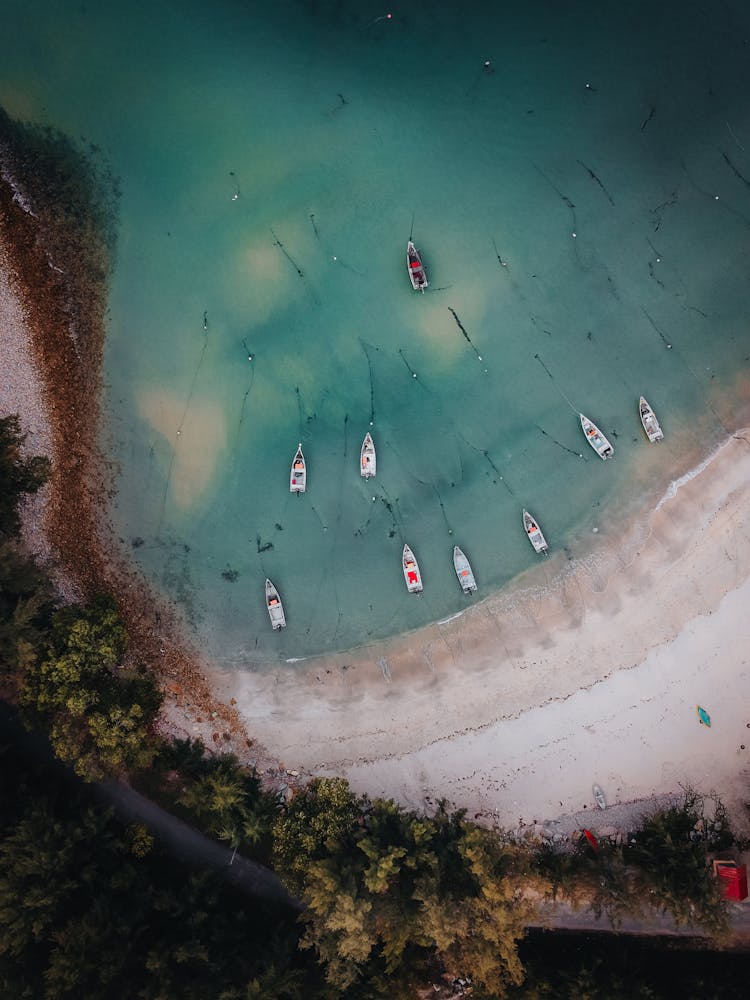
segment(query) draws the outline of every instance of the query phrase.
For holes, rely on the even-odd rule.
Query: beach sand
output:
[[[747,697],[750,650],[750,447],[746,436],[738,433],[668,491],[655,510],[634,520],[619,542],[567,566],[560,555],[528,572],[514,588],[490,597],[457,618],[367,649],[245,673],[212,671],[214,688],[225,698],[233,695],[248,729],[293,768],[320,775],[345,775],[357,791],[391,797],[420,810],[442,797],[473,815],[509,828],[567,816],[561,827],[627,825],[651,798],[679,792],[681,784],[721,795],[736,822],[744,824],[750,788],[750,702]],[[611,806],[630,802],[631,809],[596,811],[591,792],[593,782],[601,785]],[[712,718],[711,729],[699,725],[696,704],[706,707]]]
[[[736,823],[747,819],[750,742],[748,684],[750,569],[750,447],[745,433],[731,435],[713,456],[670,488],[654,510],[635,517],[616,543],[602,538],[599,550],[576,562],[554,552],[513,584],[450,620],[374,646],[294,663],[228,673],[201,662],[199,653],[179,643],[179,623],[161,611],[106,523],[107,476],[93,467],[104,460],[82,421],[99,415],[90,390],[100,378],[99,369],[75,375],[82,358],[54,365],[50,352],[70,349],[68,331],[62,332],[57,281],[34,247],[17,254],[13,235],[27,223],[7,196],[0,245],[1,413],[19,412],[30,452],[53,455],[56,469],[52,484],[25,509],[25,531],[34,551],[58,565],[62,600],[104,588],[116,596],[130,633],[132,655],[154,667],[166,694],[163,729],[176,735],[200,736],[208,745],[234,750],[277,785],[313,775],[345,775],[356,790],[394,798],[411,807],[428,809],[440,797],[486,821],[509,827],[560,818],[559,828],[627,826],[645,800],[674,793],[685,783],[722,796]],[[593,815],[592,783],[601,784],[612,808]],[[33,295],[25,294],[18,269],[36,266]],[[714,722],[710,730],[698,724],[695,705],[705,706]],[[101,352],[94,348],[91,365],[98,366]]]

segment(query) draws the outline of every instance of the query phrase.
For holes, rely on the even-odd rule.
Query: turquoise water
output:
[[[686,457],[718,440],[741,402],[748,357],[748,228],[750,224],[750,115],[745,97],[748,9],[739,1],[700,11],[671,3],[478,4],[427,3],[411,9],[340,3],[137,2],[84,5],[3,0],[4,19],[15,27],[13,48],[0,64],[0,104],[17,116],[55,126],[99,148],[119,177],[122,194],[106,360],[106,447],[120,465],[113,519],[143,572],[177,607],[206,651],[222,663],[253,663],[351,647],[446,617],[466,606],[450,562],[454,543],[467,551],[483,595],[507,583],[536,559],[520,528],[523,505],[538,517],[553,549],[584,550],[592,525],[611,532],[604,510],[624,512]],[[598,422],[616,445],[616,461],[601,463],[580,435],[578,408]],[[424,296],[412,292],[405,270],[405,244],[411,230],[429,268],[430,288]],[[641,392],[654,404],[668,438],[656,451],[643,441],[635,410]],[[426,584],[421,599],[406,595],[399,560],[404,540],[416,551]],[[283,593],[289,628],[272,634],[262,598],[266,574]],[[308,459],[309,487],[301,499],[288,493],[289,465],[299,440]],[[378,448],[378,478],[366,484],[358,475],[359,447],[368,428]]]

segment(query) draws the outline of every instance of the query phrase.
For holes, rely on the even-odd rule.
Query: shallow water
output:
[[[466,606],[450,562],[454,543],[467,551],[483,593],[503,585],[537,559],[521,530],[521,507],[534,511],[552,547],[583,551],[595,526],[605,536],[656,481],[726,433],[749,356],[747,234],[750,223],[750,117],[745,99],[748,10],[740,1],[692,13],[676,3],[480,5],[429,3],[409,12],[343,3],[131,2],[77,7],[38,0],[5,0],[6,21],[15,25],[15,44],[0,68],[0,104],[19,117],[54,125],[100,148],[121,179],[122,197],[106,362],[107,446],[121,464],[114,520],[149,579],[175,601],[199,640],[220,663],[249,663],[354,646],[449,616]],[[599,423],[615,444],[616,461],[602,463],[586,445],[576,421],[579,408]],[[405,270],[405,243],[412,227],[432,283],[424,296],[412,292]],[[645,443],[635,409],[641,392],[654,404],[668,439],[656,450]],[[407,596],[399,562],[404,540],[417,552],[426,585],[422,598]],[[266,574],[279,586],[289,628],[272,634],[262,598]],[[304,498],[289,495],[289,465],[299,440],[308,459],[309,487]],[[359,447],[370,428],[378,450],[378,477],[366,483],[358,474]]]

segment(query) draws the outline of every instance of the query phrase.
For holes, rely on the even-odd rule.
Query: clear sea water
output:
[[[99,148],[120,179],[122,194],[106,356],[106,447],[120,465],[113,520],[144,574],[182,611],[193,637],[221,664],[252,664],[359,645],[455,614],[465,605],[450,562],[455,542],[467,552],[484,595],[506,584],[536,560],[520,526],[523,505],[540,519],[552,548],[579,552],[606,534],[682,461],[719,440],[741,398],[748,359],[750,195],[749,8],[743,0],[706,4],[625,2],[427,3],[389,7],[379,3],[161,0],[85,3],[1,0],[6,37],[0,71],[0,103],[13,115],[56,127]],[[599,423],[615,444],[616,460],[603,464],[586,445],[576,419],[579,408]],[[412,230],[430,273],[428,294],[413,293],[405,269],[405,244]],[[668,439],[656,449],[645,444],[635,410],[641,392],[654,404]],[[404,540],[416,551],[426,584],[422,598],[407,596],[399,562]],[[267,574],[283,593],[289,628],[272,633],[262,597]],[[368,428],[378,449],[378,478],[366,484],[358,474],[359,447]],[[308,460],[308,493],[289,495],[289,464],[300,440]]]

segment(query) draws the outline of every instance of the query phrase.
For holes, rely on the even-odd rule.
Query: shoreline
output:
[[[249,735],[231,703],[223,703],[206,684],[203,658],[182,636],[178,618],[165,602],[159,601],[130,563],[108,515],[113,468],[99,446],[103,343],[105,338],[107,261],[102,262],[95,276],[68,279],[64,258],[55,259],[45,243],[43,225],[20,185],[12,181],[10,168],[3,163],[0,178],[0,315],[3,320],[0,337],[3,354],[13,361],[0,377],[0,414],[18,413],[28,453],[45,454],[53,461],[50,481],[22,506],[22,538],[49,572],[60,604],[84,601],[105,590],[113,596],[128,633],[127,660],[147,664],[154,673],[165,697],[157,728],[162,734],[177,738],[200,738],[209,752],[221,748],[251,762],[271,787],[290,782],[280,771],[276,760]],[[73,310],[68,302],[82,283],[93,294]]]
[[[730,638],[750,649],[750,632],[734,595],[750,596],[750,455],[747,438],[736,434],[669,486],[658,502],[631,519],[622,539],[568,563],[560,551],[481,603],[417,631],[355,650],[262,667],[256,674],[211,665],[181,636],[178,618],[164,603],[158,606],[144,579],[133,569],[107,515],[111,469],[97,442],[106,301],[102,288],[92,302],[82,351],[64,301],[65,284],[36,234],[34,218],[6,181],[0,184],[0,290],[5,300],[4,352],[17,366],[0,406],[20,414],[30,450],[52,453],[54,479],[24,511],[25,533],[40,558],[51,558],[62,600],[82,599],[106,587],[116,598],[130,635],[130,655],[153,668],[165,694],[161,732],[201,738],[208,749],[232,750],[272,785],[295,784],[300,774],[344,775],[357,791],[394,798],[408,806],[425,810],[442,797],[486,822],[510,826],[584,811],[592,780],[605,785],[612,805],[674,792],[683,780],[710,780],[689,749],[700,733],[694,718],[668,731],[681,743],[671,768],[637,749],[650,739],[634,722],[618,727],[612,722],[621,699],[651,727],[647,698],[621,688],[627,681],[661,677],[664,697],[676,698],[681,677],[700,689],[701,669],[687,642],[712,617],[724,691],[730,701],[748,671],[739,646],[729,651]],[[748,766],[726,740],[741,744],[735,717],[710,758],[725,787],[709,781],[730,806],[739,804]],[[718,690],[697,693],[717,719]],[[692,670],[669,674],[679,651]],[[631,745],[630,760],[616,760],[618,747]],[[587,758],[602,762],[593,777]],[[649,598],[658,585],[658,608]],[[648,780],[659,762],[659,780]],[[657,687],[648,694],[658,705]]]
[[[486,822],[509,826],[574,815],[579,823],[592,806],[591,785],[603,784],[611,805],[630,803],[632,813],[641,801],[671,793],[685,783],[719,794],[738,816],[745,800],[750,752],[738,750],[745,739],[750,747],[750,719],[735,717],[739,693],[747,683],[750,631],[741,609],[750,592],[750,451],[748,438],[736,433],[688,472],[673,480],[651,510],[633,519],[618,543],[566,566],[563,556],[526,572],[516,588],[500,592],[441,624],[350,652],[300,661],[291,672],[286,664],[255,673],[210,669],[215,689],[235,698],[248,727],[294,768],[312,775],[344,774],[357,791],[390,796],[413,808],[428,809],[441,796]],[[714,716],[711,750],[703,762],[693,751],[703,733],[693,708],[702,702]],[[590,819],[600,827],[615,813],[609,810]],[[702,657],[712,662],[713,680],[705,674]]]

